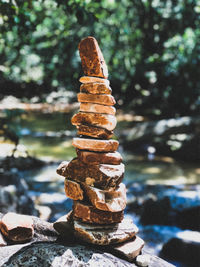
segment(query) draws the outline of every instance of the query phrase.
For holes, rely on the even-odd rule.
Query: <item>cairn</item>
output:
[[[139,255],[144,244],[143,240],[137,236],[138,229],[131,219],[124,218],[124,210],[126,206],[126,188],[122,181],[124,174],[124,165],[122,162],[122,156],[117,151],[119,143],[118,141],[111,139],[117,122],[115,116],[116,110],[114,106],[115,100],[111,94],[112,90],[109,84],[107,67],[102,53],[95,38],[91,37],[87,37],[80,42],[79,49],[83,69],[85,76],[80,78],[81,86],[77,97],[80,104],[80,111],[72,117],[71,123],[76,126],[78,137],[74,138],[72,144],[76,149],[77,157],[69,162],[62,162],[58,168],[57,173],[65,177],[64,187],[65,187],[66,196],[73,200],[73,209],[66,217],[75,237],[86,242],[98,245],[105,246],[112,251],[124,257],[129,261],[133,261],[136,256]],[[59,231],[58,223],[54,223],[54,227]]]

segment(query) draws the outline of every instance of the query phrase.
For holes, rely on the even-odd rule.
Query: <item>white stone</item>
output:
[[[136,263],[140,266],[145,267],[149,265],[150,264],[151,256],[147,254],[143,254],[145,255],[138,255],[136,259]]]

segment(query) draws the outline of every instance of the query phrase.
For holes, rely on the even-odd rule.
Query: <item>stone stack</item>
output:
[[[109,85],[108,74],[106,63],[96,40],[92,37],[87,37],[80,42],[79,49],[83,69],[85,76],[80,78],[81,86],[78,95],[78,102],[80,102],[80,111],[72,117],[71,123],[76,126],[79,137],[74,138],[72,143],[76,150],[78,156],[69,162],[64,162],[57,168],[57,173],[65,177],[65,188],[66,196],[74,200],[72,213],[68,214],[67,219],[73,229],[74,235],[80,239],[87,242],[99,245],[107,245],[119,253],[125,255],[127,259],[131,260],[139,254],[144,244],[143,240],[136,236],[138,229],[136,225],[129,219],[124,218],[124,210],[126,206],[126,188],[122,181],[124,174],[124,166],[121,155],[117,151],[119,143],[115,140],[111,139],[113,135],[113,131],[116,126],[116,121],[114,104],[116,103],[114,98],[111,94],[112,90]],[[55,222],[55,228],[60,229]]]

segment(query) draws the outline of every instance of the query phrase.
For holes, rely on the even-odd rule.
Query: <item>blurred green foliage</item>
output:
[[[63,88],[79,91],[79,84],[78,80],[82,73],[78,49],[78,44],[81,39],[89,35],[95,36],[100,45],[109,68],[110,77],[113,94],[118,100],[119,105],[123,104],[130,109],[140,114],[167,117],[181,116],[199,113],[200,102],[200,0],[194,0],[71,0],[67,1],[61,0],[1,0],[0,5],[0,75],[1,97],[6,94],[12,94],[17,96],[30,98],[36,95],[43,96],[49,92]]]

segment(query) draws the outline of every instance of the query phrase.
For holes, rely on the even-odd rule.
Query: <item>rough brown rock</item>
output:
[[[106,114],[115,115],[116,111],[115,107],[111,106],[107,106],[99,104],[87,103],[80,103],[80,111],[86,112],[90,112],[97,113]]]
[[[75,232],[74,233],[76,237],[89,243],[91,243],[99,245],[109,245],[123,242],[128,240],[132,238],[137,234],[138,230],[137,226],[133,224],[132,220],[128,219],[124,219],[119,223],[117,223],[109,225],[99,225],[83,223],[77,220],[74,220],[74,228]]]
[[[100,94],[98,95],[82,93],[78,93],[77,96],[78,102],[94,103],[98,104],[111,106],[116,104],[116,102],[113,96],[111,95]]]
[[[80,184],[76,182],[70,180],[66,178],[64,184],[64,185],[66,196],[74,200],[83,200],[83,190],[81,188]]]
[[[57,171],[58,174],[68,178],[68,179],[81,183],[85,183],[88,185],[96,187],[100,189],[114,191],[121,182],[123,178],[124,172],[124,164],[122,163],[118,165],[98,164],[100,165],[89,165],[82,162],[75,158],[68,164],[68,161],[65,168],[62,164],[62,168],[58,168]]]
[[[135,258],[139,255],[144,245],[144,242],[140,237],[136,236],[131,240],[122,244],[114,245],[113,246],[111,250],[111,252],[112,252],[117,255],[123,258],[124,258],[130,262],[133,262]]]
[[[97,209],[107,211],[114,212],[118,212],[124,210],[126,206],[126,189],[125,185],[121,183],[118,188],[114,191],[108,191],[99,189],[94,187],[83,185],[85,193],[94,207]]]
[[[0,222],[0,229],[4,236],[5,236],[9,239],[16,242],[28,241],[29,240],[33,237],[34,232],[33,225],[33,221],[31,217],[30,216],[22,215],[10,212],[3,216]]]
[[[72,237],[74,233],[73,219],[73,215],[71,210],[69,213],[61,217],[55,222],[54,221],[53,226],[56,231],[63,236],[65,236]]]
[[[112,115],[95,113],[87,112],[79,112],[72,117],[71,122],[74,125],[90,125],[104,128],[108,130],[109,131],[113,131],[116,126],[117,122],[116,117]]]
[[[4,238],[2,234],[1,233],[0,231],[0,247],[6,246],[7,244],[7,243]]]
[[[86,83],[81,85],[80,88],[80,92],[94,94],[111,94],[112,92],[112,88],[111,90],[110,86],[106,86],[106,84],[102,83],[95,82],[97,83]]]
[[[63,161],[63,163],[62,161],[58,167],[57,166],[56,172],[60,175],[66,177],[67,175],[66,170],[69,163],[69,161]]]
[[[113,131],[109,131],[105,129],[93,126],[83,125],[79,125],[81,126],[76,126],[78,131],[78,135],[88,136],[96,138],[105,139],[110,139],[113,135]]]
[[[107,86],[111,85],[110,84],[110,81],[106,79],[94,77],[86,76],[84,76],[80,78],[79,81],[84,84],[87,83],[97,83],[95,82],[99,83],[103,83]]]
[[[108,77],[108,70],[103,55],[95,38],[90,36],[81,41],[79,44],[79,51],[82,63],[82,67],[85,74],[86,75],[90,76],[94,76],[106,78]]]
[[[96,152],[86,151],[77,149],[77,155],[79,159],[80,160],[85,163],[88,164],[110,164],[117,165],[121,163],[122,161],[122,157],[119,152],[115,151],[117,152],[110,153]]]
[[[74,201],[73,208],[73,214],[74,218],[77,218],[84,222],[90,223],[103,224],[109,224],[121,222],[123,219],[124,214],[123,211],[117,212],[112,212],[99,210],[92,206],[88,204],[82,202],[76,201]]]
[[[58,235],[57,231],[53,229],[53,224],[47,222],[33,216],[35,233],[31,242],[19,244],[15,244],[11,241],[8,241],[8,245],[0,248],[0,266],[4,267],[13,266],[43,266],[60,267],[73,266],[92,267],[97,266],[106,267],[110,266],[121,267],[137,267],[136,264],[128,262],[127,260],[120,259],[123,255],[114,250],[115,245],[111,244],[107,246],[97,246],[88,244],[80,244],[80,240],[73,240],[67,235],[64,236],[62,241],[62,235]],[[149,267],[175,267],[174,265],[170,264],[158,257],[151,254]],[[143,249],[142,253],[147,254],[149,253]],[[93,224],[88,226],[94,226]]]
[[[72,145],[77,148],[82,150],[86,150],[98,152],[114,152],[117,150],[119,143],[118,141],[114,140],[104,140],[81,138],[73,138],[73,140]]]

